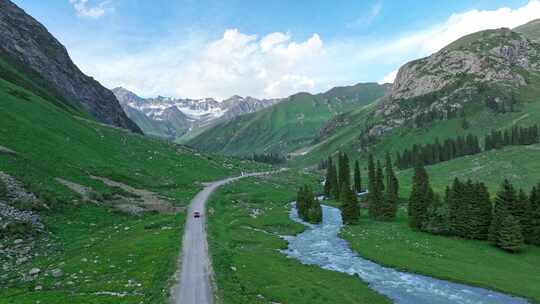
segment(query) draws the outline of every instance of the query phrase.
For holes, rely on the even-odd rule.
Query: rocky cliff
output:
[[[483,31],[466,36],[454,42],[431,56],[410,62],[401,67],[391,90],[378,104],[376,115],[383,118],[383,123],[375,126],[370,131],[371,135],[378,135],[392,128],[417,119],[423,115],[429,115],[443,119],[452,113],[456,113],[468,102],[482,102],[496,106],[508,102],[513,102],[512,98],[513,90],[528,85],[527,79],[530,73],[540,73],[540,45],[523,35],[506,28]]]
[[[123,111],[113,93],[92,78],[83,74],[71,60],[65,47],[49,33],[45,27],[14,4],[7,0],[0,0],[0,57],[32,71],[61,97],[64,102],[85,110],[95,117],[98,121],[131,130],[135,132],[142,133],[139,127],[130,120]]]

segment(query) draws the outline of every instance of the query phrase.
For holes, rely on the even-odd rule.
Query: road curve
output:
[[[262,175],[272,173],[270,172],[264,172],[260,173],[253,173],[205,184],[205,188],[196,195],[191,202],[188,209],[182,246],[182,254],[179,259],[179,270],[176,274],[176,283],[171,290],[171,304],[212,304],[214,300],[212,288],[212,270],[209,256],[205,221],[206,223],[206,203],[212,192],[223,185],[245,177]],[[201,214],[201,218],[194,218],[193,213],[197,211]]]

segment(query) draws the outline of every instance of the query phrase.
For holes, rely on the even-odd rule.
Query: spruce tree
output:
[[[322,222],[322,208],[319,201],[316,198],[313,192],[310,188],[306,186],[306,194],[307,204],[306,204],[308,209],[307,212],[307,218],[308,222],[315,224]]]
[[[464,225],[464,213],[466,201],[464,196],[465,190],[465,186],[457,177],[454,181],[449,193],[448,199],[449,207],[449,212],[450,224],[451,230],[453,234],[458,236],[462,236],[462,232]]]
[[[511,214],[510,210],[510,206],[514,206],[515,202],[517,199],[517,195],[515,190],[511,183],[506,179],[502,182],[501,189],[500,189],[494,201],[494,205],[493,216],[490,227],[488,239],[496,244],[497,244],[499,233],[500,228],[504,219],[506,215]]]
[[[307,211],[308,209],[307,205],[306,188],[302,186],[303,187],[300,187],[297,193],[297,195],[296,206],[299,217],[304,220],[307,220]]]
[[[503,217],[499,228],[497,234],[497,246],[504,250],[512,252],[518,252],[524,248],[524,240],[518,220],[513,217],[509,212],[504,212],[504,217]]]
[[[396,215],[398,203],[398,191],[399,185],[392,166],[392,161],[389,153],[386,153],[386,159],[385,163],[386,167],[386,191],[384,196],[383,209],[381,212],[380,218],[383,220],[393,220]]]
[[[376,191],[376,183],[377,185],[376,178],[376,172],[373,156],[370,154],[368,158],[368,187],[367,192],[368,190],[367,198],[366,198],[368,205],[368,213],[371,218],[375,217],[376,213],[376,208],[377,208],[375,199],[374,195]]]
[[[305,185],[299,189],[297,196],[296,206],[298,213],[299,217],[304,221],[316,224],[322,222],[322,207],[320,206],[320,202],[316,199],[314,194],[310,187]]]
[[[332,158],[330,157],[328,157],[328,159],[326,163],[326,174],[324,188],[324,193],[327,197],[331,196],[332,192],[332,186],[333,188],[332,181],[332,171],[333,167]]]
[[[418,161],[414,170],[414,174],[412,182],[412,189],[409,201],[408,211],[409,217],[409,226],[416,230],[421,230],[424,224],[427,220],[427,212],[434,197],[434,194],[429,184],[429,179],[427,173],[422,165]]]
[[[428,209],[428,214],[426,223],[424,223],[422,230],[431,233],[439,235],[450,235],[451,231],[449,218],[449,214],[448,201],[450,192],[450,188],[446,186],[445,197],[443,201],[441,201],[440,197],[436,195],[431,206]]]
[[[512,215],[518,222],[521,228],[523,234],[528,224],[529,218],[528,210],[529,212],[529,199],[527,195],[523,189],[519,189],[518,194],[513,206],[512,205],[510,211]]]
[[[343,196],[341,208],[343,222],[346,224],[352,224],[357,223],[360,215],[360,208],[356,193],[352,189],[344,188],[343,192]]]
[[[530,197],[529,210],[528,215],[529,213],[529,218],[528,225],[526,231],[526,239],[528,243],[535,245],[540,246],[540,182],[538,185],[532,189]]]
[[[336,198],[334,199],[339,199],[339,193],[340,195],[339,188],[337,174],[336,166],[333,162],[332,165],[330,167],[331,171],[330,178],[331,192],[330,190],[331,197]]]
[[[339,181],[340,185],[344,185],[343,184],[347,185],[347,188],[351,186],[350,174],[350,170],[349,159],[346,153],[342,153],[340,165],[339,177],[340,175]]]
[[[373,186],[373,191],[369,193],[371,193],[371,200],[373,203],[373,213],[372,218],[379,220],[384,220],[384,215],[386,207],[385,208],[384,183],[384,177],[382,167],[380,161],[377,160],[377,164],[375,174],[375,182]]]
[[[361,172],[359,166],[359,162],[357,161],[355,161],[354,172],[354,190],[358,193],[362,192],[362,187]]]

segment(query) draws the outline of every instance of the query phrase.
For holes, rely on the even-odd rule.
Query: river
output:
[[[405,304],[489,304],[523,304],[528,302],[524,299],[511,296],[485,289],[454,283],[425,276],[400,271],[379,265],[363,258],[351,250],[347,242],[340,238],[338,234],[342,226],[341,213],[339,209],[323,205],[323,224],[313,225],[302,221],[298,216],[295,207],[290,211],[290,218],[309,227],[304,232],[296,236],[284,236],[289,243],[288,249],[281,251],[286,255],[296,259],[305,264],[317,265],[324,269],[331,270],[358,276],[364,281],[368,283],[370,288],[390,298],[394,303]]]

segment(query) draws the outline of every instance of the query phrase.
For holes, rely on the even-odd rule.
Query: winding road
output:
[[[212,288],[212,269],[208,252],[208,247],[206,229],[206,203],[213,192],[221,186],[245,177],[259,176],[273,173],[275,172],[260,172],[241,175],[243,176],[229,178],[218,181],[205,184],[205,188],[196,195],[191,202],[187,212],[182,248],[182,254],[179,259],[179,270],[176,275],[176,282],[171,291],[171,304],[212,304],[214,300]],[[197,218],[192,217],[194,212],[199,212],[201,216]]]

